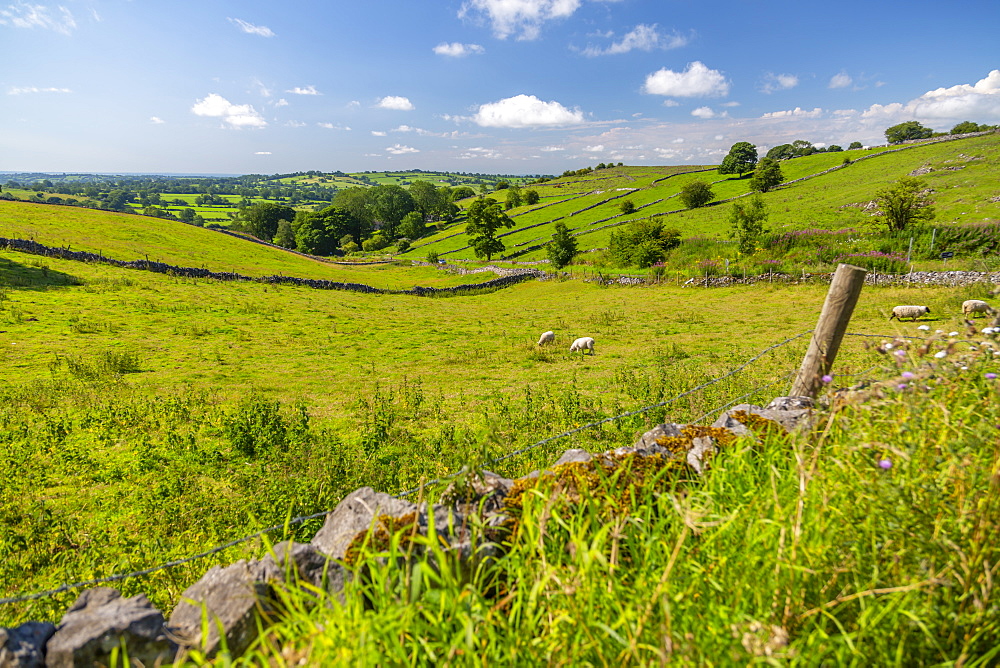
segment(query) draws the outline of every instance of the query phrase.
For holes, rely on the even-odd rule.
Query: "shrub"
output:
[[[635,266],[645,268],[664,260],[668,252],[680,245],[680,231],[665,228],[660,217],[649,219],[632,220],[617,233],[612,233],[608,251],[614,264],[620,267]]]
[[[625,199],[619,204],[619,208],[622,214],[630,214],[634,212],[636,208],[634,202],[630,199]]]
[[[282,450],[286,448],[286,426],[280,414],[280,405],[278,401],[271,401],[255,393],[245,398],[224,416],[223,423],[223,434],[235,451],[244,456],[252,459],[273,450]]]
[[[363,241],[362,245],[362,249],[367,252],[381,250],[385,248],[389,245],[389,241],[384,237],[379,234],[377,234]]]
[[[714,195],[709,184],[700,180],[693,180],[684,185],[679,194],[679,198],[686,208],[697,208],[705,205],[713,199]]]
[[[439,253],[435,250],[429,250],[426,256],[426,261],[433,264],[437,264],[439,260]]]

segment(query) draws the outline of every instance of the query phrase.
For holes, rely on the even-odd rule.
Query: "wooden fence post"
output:
[[[846,264],[839,264],[832,281],[816,327],[811,338],[810,345],[792,387],[790,395],[814,398],[821,383],[821,377],[831,370],[841,342],[863,286],[866,273],[866,269]]]

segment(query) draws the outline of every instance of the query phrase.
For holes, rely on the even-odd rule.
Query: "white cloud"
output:
[[[286,126],[295,128],[302,127],[306,127],[307,123],[299,121],[294,120],[290,120],[285,123]]]
[[[7,92],[8,95],[32,94],[41,93],[69,93],[72,91],[67,88],[61,88],[49,87],[45,88],[33,87],[10,87]]]
[[[711,107],[703,106],[692,110],[691,115],[703,119],[722,118],[728,116],[728,112],[716,112]]]
[[[272,152],[268,151],[257,151],[259,152],[255,152],[254,155],[272,155]]]
[[[719,106],[728,107],[736,107],[740,106],[740,103],[736,101],[730,101],[723,103]]]
[[[547,21],[571,16],[581,6],[581,0],[466,0],[458,12],[460,19],[470,15],[487,18],[492,25],[494,33],[499,39],[504,39],[519,31],[518,40],[532,40],[539,36],[542,24]]]
[[[659,33],[656,24],[651,25],[639,24],[631,31],[625,34],[621,40],[613,43],[606,48],[602,48],[590,46],[583,50],[583,54],[591,57],[605,55],[614,55],[627,53],[633,50],[639,50],[649,52],[655,50],[668,50],[685,46],[691,39],[676,32],[666,35]]]
[[[729,91],[729,84],[719,70],[711,70],[698,60],[689,64],[684,72],[678,72],[665,68],[647,76],[643,89],[644,93],[677,97],[698,97],[725,96]]]
[[[281,98],[275,102],[274,105],[276,107],[281,107],[288,106],[289,102],[285,99]]]
[[[378,100],[376,106],[380,108],[386,109],[407,111],[412,110],[415,108],[408,98],[399,96],[387,96]]]
[[[460,159],[500,159],[504,157],[503,154],[493,149],[481,147],[471,147],[457,157]]]
[[[584,146],[581,150],[585,152],[602,152],[606,149],[604,145],[598,144],[599,145],[588,146]]]
[[[481,105],[473,120],[482,127],[524,128],[529,127],[579,124],[584,122],[583,113],[579,110],[570,110],[555,101],[545,102],[532,95],[520,95]]]
[[[463,44],[459,42],[443,43],[439,44],[432,49],[435,54],[451,57],[462,57],[474,54],[481,54],[485,52],[485,48],[477,44]]]
[[[164,120],[156,116],[151,116],[149,120],[151,124],[164,124],[165,122]]]
[[[50,10],[47,6],[20,2],[10,5],[5,9],[0,9],[0,25],[9,25],[19,28],[39,28],[51,30],[68,36],[77,26],[72,13],[65,7],[60,5],[55,11],[56,15],[50,14]]]
[[[222,118],[224,122],[235,128],[248,127],[263,127],[268,124],[251,105],[235,105],[220,95],[213,93],[195,102],[191,109],[194,114],[201,116]]]
[[[416,129],[404,124],[397,127],[391,130],[391,132],[411,132]]]
[[[817,107],[810,111],[801,109],[800,107],[796,107],[795,109],[764,113],[760,118],[770,119],[795,117],[810,118],[817,118],[823,115],[823,111],[821,108]]]
[[[317,122],[316,125],[325,129],[336,130],[350,131],[352,129],[348,126],[344,126],[336,124],[329,122]]]
[[[769,72],[764,75],[764,80],[759,90],[767,95],[777,91],[790,89],[796,87],[800,81],[796,75],[788,74],[776,74]]]
[[[679,137],[674,139],[671,143],[680,144],[684,143],[685,139],[683,137]]]
[[[555,152],[567,150],[563,147],[553,146],[546,146],[540,148],[541,151],[546,152]]]
[[[265,26],[257,26],[240,19],[231,17],[227,19],[245,33],[266,37],[272,37],[276,34],[270,29]]]
[[[961,121],[972,119],[988,122],[1000,120],[1000,70],[992,70],[986,77],[973,84],[961,84],[929,91],[905,104],[893,103],[885,105],[875,104],[861,114],[864,119],[894,120]]]
[[[388,152],[394,155],[400,155],[420,152],[419,149],[403,145],[397,143],[394,145],[385,149]]]
[[[680,103],[675,100],[669,99],[667,99],[662,102],[663,106],[668,107],[675,107],[680,106]]]
[[[310,85],[303,87],[295,87],[285,91],[288,93],[299,95],[308,95],[312,96],[321,95],[314,85]]]
[[[832,89],[836,89],[849,87],[853,83],[853,79],[843,70],[841,72],[833,76],[830,80],[828,87]]]
[[[371,130],[371,135],[379,137],[383,137],[387,136],[387,133],[383,131],[379,131]]]

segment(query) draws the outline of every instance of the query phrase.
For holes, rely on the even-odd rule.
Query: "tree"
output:
[[[416,208],[415,202],[407,190],[398,185],[380,185],[370,189],[367,200],[373,219],[382,223],[382,233],[391,240],[397,236],[396,229],[405,215]]]
[[[969,121],[965,121],[956,125],[951,129],[950,134],[962,134],[987,131],[997,129],[997,126],[984,125]]]
[[[546,246],[546,251],[551,265],[557,269],[560,269],[568,264],[577,253],[578,251],[576,238],[571,234],[568,227],[560,221],[556,226],[550,242]]]
[[[622,214],[630,214],[634,212],[636,208],[634,202],[630,199],[625,199],[619,204],[619,208]]]
[[[663,260],[668,252],[680,245],[680,234],[678,230],[665,228],[661,217],[657,216],[650,219],[632,220],[621,228],[619,232],[611,234],[609,245],[609,254],[615,264],[620,267],[636,266],[644,268]]]
[[[841,152],[844,150],[841,146],[834,144],[833,144],[828,147],[827,146],[826,152]]]
[[[740,178],[745,173],[753,170],[758,160],[758,158],[756,146],[748,142],[738,142],[732,146],[729,153],[723,160],[718,170],[719,174],[737,174]]]
[[[279,221],[277,232],[273,239],[273,243],[281,247],[292,249],[296,247],[296,236],[293,230],[291,222],[284,220]]]
[[[728,220],[730,227],[730,238],[737,239],[739,252],[744,255],[750,255],[755,254],[760,237],[768,231],[764,227],[768,214],[765,203],[759,195],[754,195],[747,201],[739,200],[733,204]]]
[[[475,196],[475,190],[469,186],[459,186],[451,189],[451,200],[453,201]]]
[[[889,144],[897,144],[905,141],[930,138],[933,134],[933,130],[924,126],[917,121],[913,120],[904,122],[887,128],[884,132],[886,139]]]
[[[505,214],[499,202],[491,198],[480,198],[471,204],[467,212],[467,219],[466,232],[469,236],[469,243],[473,248],[476,256],[480,258],[485,257],[489,262],[493,255],[504,251],[506,247],[501,240],[496,237],[497,231],[501,228],[510,228],[514,226],[514,222]]]
[[[425,234],[426,228],[424,215],[418,211],[414,211],[407,214],[401,222],[398,229],[400,236],[412,240],[416,240]]]
[[[263,240],[269,240],[273,239],[278,229],[279,220],[286,220],[290,222],[295,219],[296,212],[291,207],[271,202],[257,202],[237,212],[234,217],[233,228],[245,232]]]
[[[504,206],[505,210],[509,210],[521,206],[523,202],[522,190],[517,185],[512,185],[507,189],[505,205]]]
[[[524,190],[524,203],[528,205],[532,205],[537,204],[540,200],[540,195],[536,190],[532,189]]]
[[[765,157],[758,164],[750,181],[750,188],[755,191],[762,192],[767,192],[773,189],[785,180],[779,164],[777,160]]]
[[[683,186],[679,194],[679,198],[686,208],[698,208],[708,203],[714,196],[709,184],[700,180],[692,180]]]
[[[862,143],[859,141],[853,141],[849,146],[849,150],[862,149],[863,147]]]
[[[333,201],[333,205],[348,212],[356,222],[358,228],[354,233],[356,242],[360,241],[369,234],[373,226],[372,214],[368,206],[368,188],[358,187],[352,187],[337,191]]]
[[[880,217],[886,224],[890,231],[902,231],[911,225],[923,220],[933,220],[935,213],[928,196],[929,191],[925,182],[913,177],[902,177],[899,181],[876,192],[875,199],[880,211]]]

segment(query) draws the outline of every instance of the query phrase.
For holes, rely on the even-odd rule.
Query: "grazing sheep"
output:
[[[575,340],[570,347],[570,352],[582,351],[584,355],[586,350],[590,350],[591,355],[595,355],[594,348],[595,342],[593,338],[589,337],[582,337]]]
[[[893,318],[897,318],[901,320],[904,318],[910,318],[914,321],[919,317],[925,314],[929,314],[930,310],[928,306],[908,305],[899,305],[892,308],[892,314],[889,318],[890,322]]]
[[[548,344],[554,343],[555,339],[555,335],[553,331],[548,331],[543,333],[538,341],[537,345],[542,346]]]
[[[963,301],[962,310],[963,315],[967,315],[979,313],[988,314],[995,314],[996,310],[984,301],[975,299]]]

